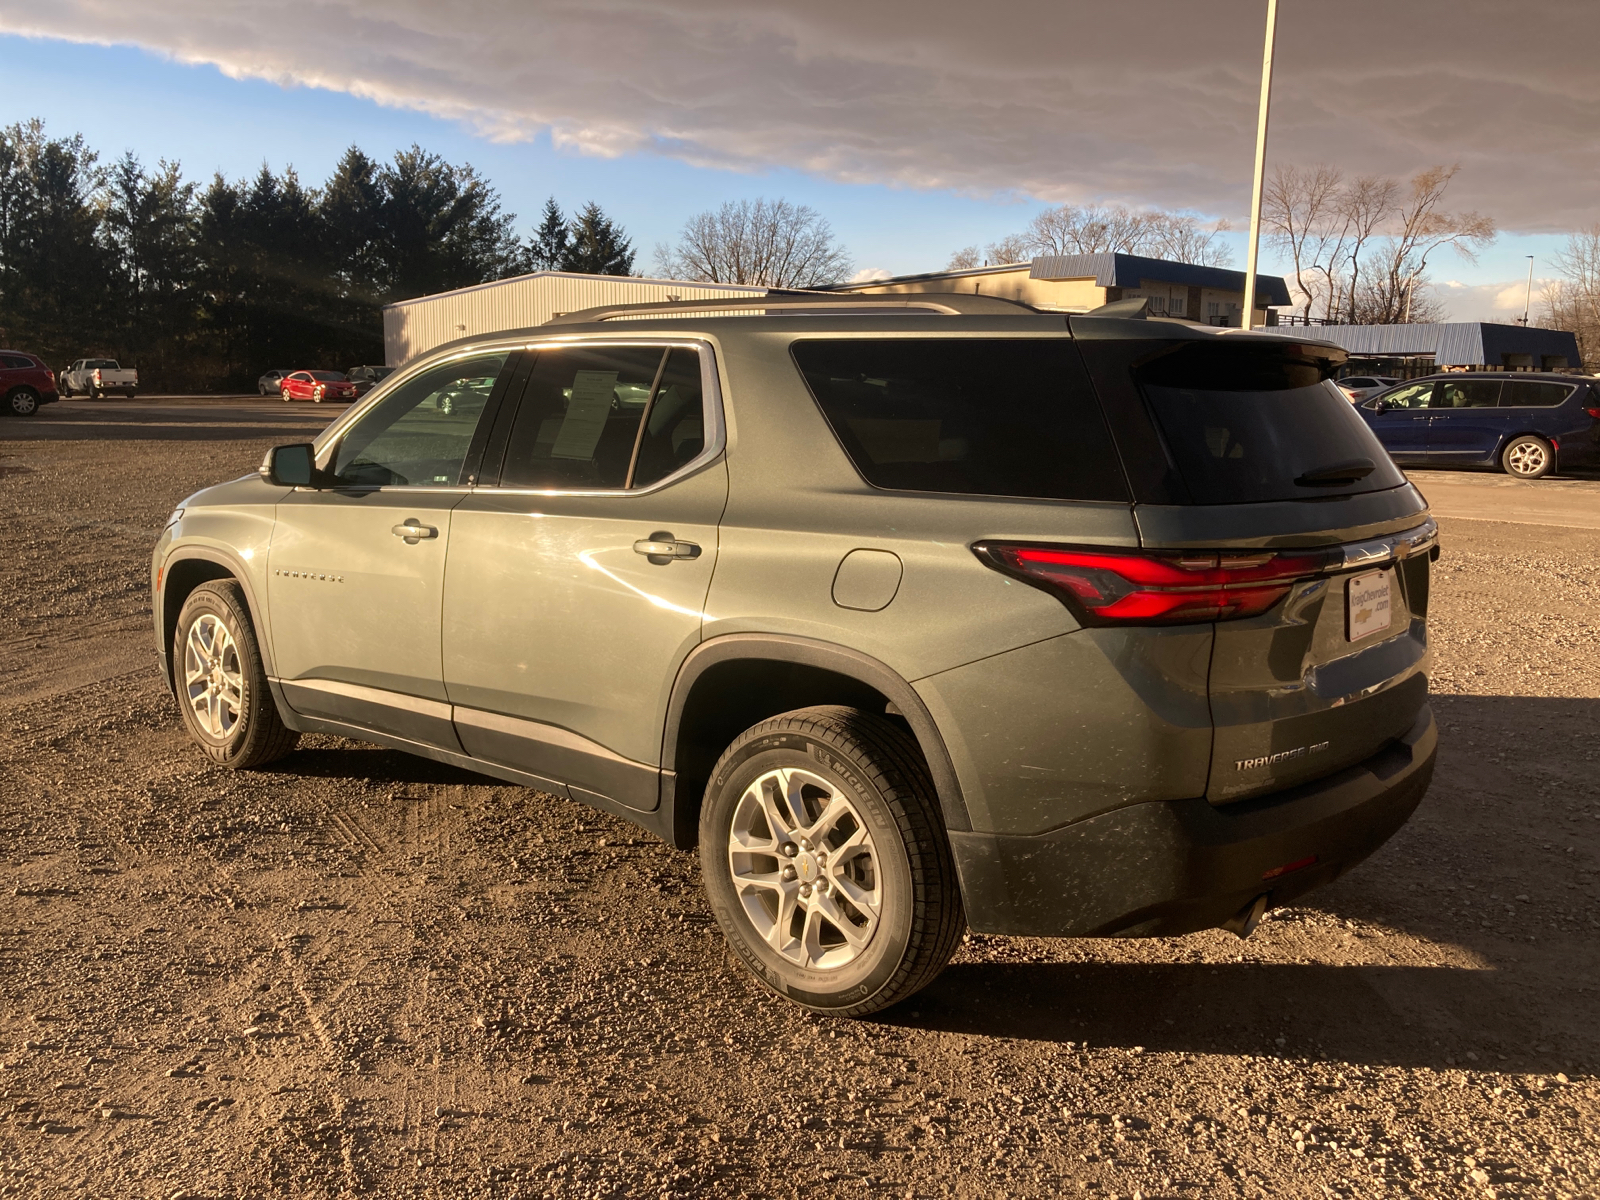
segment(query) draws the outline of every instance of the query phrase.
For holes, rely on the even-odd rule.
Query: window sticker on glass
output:
[[[577,371],[575,375],[565,415],[551,451],[551,458],[588,460],[594,457],[595,450],[605,429],[614,398],[618,375],[617,371]]]
[[[1391,583],[1393,572],[1388,569],[1351,577],[1347,584],[1347,640],[1353,642],[1389,628],[1391,619]]]

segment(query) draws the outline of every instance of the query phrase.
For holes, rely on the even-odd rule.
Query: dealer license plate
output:
[[[1391,620],[1392,570],[1382,570],[1351,577],[1347,583],[1347,640],[1353,642],[1390,628]]]

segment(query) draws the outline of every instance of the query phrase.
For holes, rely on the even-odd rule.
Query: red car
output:
[[[36,356],[23,352],[0,350],[0,395],[3,399],[3,411],[19,416],[30,416],[35,414],[41,404],[55,402],[59,397],[54,373]]]
[[[300,370],[286,375],[281,382],[280,394],[283,401],[306,399],[319,403],[325,400],[355,400],[359,389],[343,373],[330,371]]]

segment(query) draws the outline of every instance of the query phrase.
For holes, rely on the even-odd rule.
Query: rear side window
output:
[[[1109,433],[1075,346],[1066,339],[856,339],[795,342],[792,353],[815,399],[852,462],[870,484],[887,489],[1092,501],[1128,501],[1128,489]]]
[[[1335,385],[1323,379],[1319,365],[1286,349],[1255,345],[1191,343],[1178,346],[1142,366],[1137,373],[1173,459],[1196,504],[1218,504],[1292,500],[1376,491],[1401,486],[1405,479],[1366,424]],[[1371,463],[1371,470],[1357,478],[1341,477],[1335,468]]]
[[[1528,381],[1506,381],[1499,402],[1499,407],[1556,407],[1563,403],[1572,392],[1572,388],[1558,384]]]
[[[34,363],[30,359],[15,355],[2,355],[0,359],[0,364],[9,369],[26,369],[34,367]]]

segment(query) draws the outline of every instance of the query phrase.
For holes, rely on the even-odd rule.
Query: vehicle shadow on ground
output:
[[[1569,1038],[1530,1028],[1501,972],[1443,967],[1350,966],[1244,963],[969,963],[952,965],[928,990],[883,1017],[889,1024],[982,1036],[1196,1054],[1241,1054],[1358,1064],[1542,1073],[1569,1072],[1593,1057],[1591,1046],[1575,1046]]]
[[[328,779],[361,779],[375,783],[477,786],[517,786],[488,776],[423,757],[367,744],[351,744],[329,746],[303,745],[266,769],[293,776]]]

